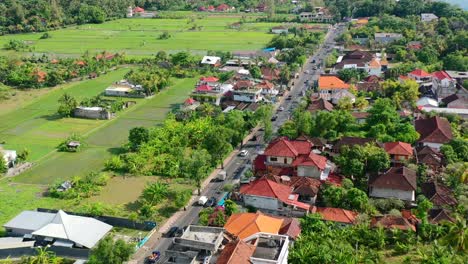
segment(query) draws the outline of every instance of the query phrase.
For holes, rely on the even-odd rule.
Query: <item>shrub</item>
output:
[[[4,46],[4,49],[9,50],[19,51],[23,51],[28,49],[28,45],[23,41],[14,39],[10,39]]]
[[[51,38],[51,35],[47,32],[45,32],[45,34],[44,32],[40,38],[41,39],[47,39]]]

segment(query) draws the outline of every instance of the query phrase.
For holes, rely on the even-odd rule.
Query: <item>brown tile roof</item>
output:
[[[433,224],[437,224],[442,222],[443,221],[455,222],[455,219],[451,217],[451,213],[448,210],[444,209],[430,209],[428,213],[428,218],[430,223]]]
[[[275,80],[279,79],[280,73],[281,72],[277,69],[275,69],[264,67],[262,67],[261,70],[262,75],[265,80],[270,80],[268,81]]]
[[[323,207],[315,207],[312,209],[312,213],[316,213],[320,214],[323,220],[337,222],[339,223],[352,224],[355,222],[356,217],[359,213],[339,208]]]
[[[403,217],[399,216],[386,215],[382,216],[377,216],[372,218],[371,222],[371,226],[374,227],[382,226],[384,228],[388,229],[392,229],[409,230],[416,231],[416,230],[415,226],[408,221],[408,220]]]
[[[352,112],[351,114],[354,118],[359,119],[366,119],[370,114],[367,112]]]
[[[411,145],[407,143],[398,141],[399,142],[390,142],[384,143],[384,148],[387,153],[391,155],[411,156],[413,155],[413,150]]]
[[[334,107],[333,106],[331,103],[326,100],[322,98],[317,99],[313,100],[312,100],[307,109],[310,112],[320,111],[321,110],[332,111]]]
[[[389,189],[394,189],[408,191],[415,191],[417,187],[416,178],[416,172],[405,167],[392,167],[386,172],[382,174],[376,176],[370,179],[369,186],[373,187]]]
[[[253,254],[256,248],[256,245],[249,244],[240,239],[227,243],[217,260],[216,264],[250,264],[250,258]]]
[[[371,62],[374,56],[370,53],[365,51],[355,50],[345,55],[341,61],[335,65],[336,70],[337,69],[341,69],[346,65],[351,64],[355,64],[360,67],[364,67],[367,63]]]
[[[245,89],[249,88],[253,86],[253,83],[249,80],[240,80],[238,81],[237,81],[233,88],[233,89],[237,90],[241,89]]]
[[[415,126],[416,130],[420,135],[419,142],[427,142],[438,143],[442,144],[447,143],[453,138],[453,136],[450,124],[447,119],[436,116],[431,118],[425,119],[419,119],[415,121]]]
[[[421,192],[433,203],[433,205],[440,207],[441,206],[453,206],[457,205],[457,201],[453,195],[453,192],[447,187],[442,185],[442,184],[435,182],[427,182],[422,184],[421,188]]]
[[[318,194],[321,183],[319,180],[312,178],[308,177],[304,177],[297,176],[293,177],[290,177],[290,181],[288,185],[292,187],[293,187],[293,193],[305,196],[308,196],[313,197]]]

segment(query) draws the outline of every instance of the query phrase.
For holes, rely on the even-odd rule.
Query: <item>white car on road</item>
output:
[[[244,150],[246,149],[242,150],[239,152],[239,156],[242,157],[246,157],[248,154],[248,150]]]

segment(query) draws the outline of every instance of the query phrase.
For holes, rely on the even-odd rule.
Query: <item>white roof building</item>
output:
[[[112,228],[112,226],[92,218],[72,215],[69,215],[61,210],[54,214],[35,211],[24,211],[4,225],[4,227],[8,232],[20,235],[25,235],[30,234],[36,236],[55,239],[62,242],[71,242],[78,247],[93,248]]]
[[[201,64],[211,65],[215,65],[221,62],[221,58],[220,57],[212,56],[204,56],[201,62]]]
[[[435,14],[431,13],[421,13],[421,21],[426,22],[430,22],[434,20],[438,20],[438,18]]]
[[[416,103],[417,106],[433,107],[437,107],[439,106],[438,102],[434,99],[427,97],[421,97]]]

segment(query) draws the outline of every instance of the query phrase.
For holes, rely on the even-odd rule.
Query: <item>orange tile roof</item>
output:
[[[226,245],[217,260],[216,264],[250,264],[250,258],[253,254],[257,246],[244,242],[243,240],[237,239],[239,240],[232,241],[227,244]]]
[[[350,86],[336,76],[320,76],[319,78],[318,85],[319,89],[323,90],[334,89],[348,89],[349,87]]]
[[[329,221],[340,222],[340,223],[353,224],[358,213],[351,211],[339,208],[323,207],[314,207],[312,211],[313,213],[317,213],[321,215],[323,220]]]
[[[385,150],[388,154],[397,155],[412,156],[413,154],[413,150],[410,144],[403,142],[397,141],[399,142],[390,142],[384,143],[384,148]]]
[[[261,232],[269,233],[274,234],[278,234],[281,227],[283,223],[283,220],[264,215],[260,212],[255,213],[239,213],[231,215],[224,227],[228,232],[239,237],[240,239],[244,239],[254,234]]]

